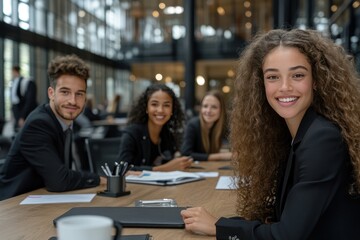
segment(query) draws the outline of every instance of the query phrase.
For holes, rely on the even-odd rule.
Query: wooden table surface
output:
[[[236,197],[233,191],[229,190],[216,190],[215,188],[218,178],[210,178],[200,181],[173,186],[158,186],[127,183],[127,189],[131,194],[123,197],[115,198],[97,196],[89,203],[44,204],[30,205],[20,205],[21,201],[31,194],[57,194],[48,192],[44,189],[40,189],[5,200],[0,202],[0,239],[9,240],[18,240],[22,239],[31,240],[47,240],[51,237],[56,235],[56,229],[53,225],[53,219],[59,216],[74,207],[99,206],[134,206],[135,200],[148,200],[166,198],[170,198],[175,199],[179,206],[203,206],[216,216],[222,216],[229,217],[235,214]],[[175,239],[215,239],[215,237],[197,235],[190,233],[183,229],[151,228],[124,228],[122,234],[126,235],[150,233],[155,240]],[[204,169],[194,169],[190,171],[219,171],[220,175],[232,175],[232,170],[218,170],[219,167],[226,166],[230,164],[227,160],[223,162],[202,162],[197,165],[204,167]],[[94,193],[104,190],[104,185],[99,187],[67,192],[65,193]]]

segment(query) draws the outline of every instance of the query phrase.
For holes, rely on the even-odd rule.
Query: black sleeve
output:
[[[129,164],[133,164],[135,166],[131,170],[137,171],[148,170],[152,170],[152,166],[143,165],[141,157],[142,159],[143,152],[142,154],[141,144],[140,140],[137,141],[135,136],[133,136],[137,134],[133,134],[131,130],[130,131],[128,130],[129,131],[124,131],[121,137],[121,143],[119,152],[118,161],[125,161],[129,163]]]
[[[232,219],[222,218],[216,223],[217,239],[230,239],[236,235],[238,239],[258,240],[281,239],[286,239],[297,240],[308,239],[324,213],[328,208],[340,186],[340,184],[345,174],[344,169],[347,159],[347,148],[343,140],[339,131],[335,128],[316,126],[312,131],[308,131],[306,137],[295,152],[295,158],[291,160],[295,166],[294,175],[296,175],[296,181],[287,194],[285,205],[279,221],[271,224],[263,224],[258,221],[247,221],[239,219]]]
[[[184,156],[192,156],[195,160],[200,161],[204,161],[208,160],[208,154],[199,152],[196,148],[197,141],[201,141],[201,138],[197,140],[197,134],[200,130],[196,125],[194,121],[195,120],[190,120],[186,127],[184,137],[183,143],[181,147],[181,154]]]
[[[28,125],[24,131],[20,143],[21,152],[25,158],[34,169],[40,176],[45,184],[45,188],[49,191],[54,191],[59,192],[72,190],[97,186],[100,182],[100,179],[98,175],[93,173],[74,171],[67,168],[64,164],[62,143],[57,138],[55,134],[56,130],[50,123],[44,120],[35,120]]]

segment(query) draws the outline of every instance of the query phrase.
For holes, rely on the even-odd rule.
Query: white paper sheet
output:
[[[203,177],[208,178],[218,177],[219,176],[219,172],[193,172]]]
[[[229,189],[236,189],[236,185],[234,179],[234,177],[230,176],[220,176],[216,186],[216,189],[220,189],[224,190]]]
[[[30,195],[23,200],[20,204],[20,205],[33,204],[45,204],[64,203],[87,202],[91,202],[91,201],[95,196],[97,194],[54,194],[52,195]]]

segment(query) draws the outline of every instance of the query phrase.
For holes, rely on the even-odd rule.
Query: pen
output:
[[[121,174],[123,177],[125,175],[128,169],[128,162],[124,162],[123,167]]]
[[[120,165],[118,165],[120,164],[116,165],[115,176],[119,176]]]
[[[116,162],[114,162],[114,166],[112,171],[112,175],[116,175],[117,166],[120,165]]]
[[[101,165],[101,167],[106,176],[110,176],[109,175],[107,171],[104,166]]]
[[[105,163],[105,166],[106,172],[107,170],[109,175],[107,176],[111,176],[112,174],[107,163]]]
[[[119,168],[118,176],[119,175],[122,173],[123,169],[124,161],[120,161]]]

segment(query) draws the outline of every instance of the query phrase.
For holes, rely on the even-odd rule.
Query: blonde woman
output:
[[[201,161],[230,160],[231,156],[231,152],[220,152],[222,145],[225,140],[226,110],[224,99],[222,95],[219,91],[213,90],[206,93],[201,102],[200,115],[189,120],[186,127],[184,138],[181,150],[182,155],[187,156],[191,156],[194,160]]]

